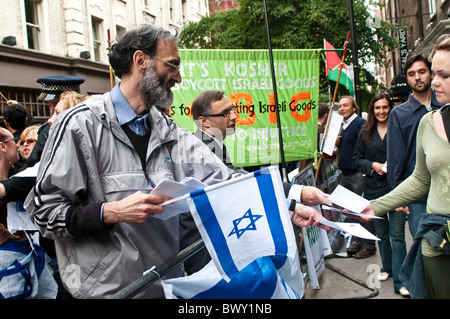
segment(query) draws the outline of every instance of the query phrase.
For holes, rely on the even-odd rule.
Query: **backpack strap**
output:
[[[450,143],[450,104],[448,104],[441,108],[440,112],[442,116],[444,127],[449,143]]]

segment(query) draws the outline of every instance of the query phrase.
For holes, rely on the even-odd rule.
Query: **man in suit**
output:
[[[342,130],[337,142],[339,149],[339,155],[338,166],[342,173],[342,186],[361,196],[364,189],[364,178],[362,173],[353,165],[353,155],[359,133],[366,120],[359,116],[359,107],[354,98],[347,96],[342,96],[339,101],[338,108],[339,114],[343,116]],[[348,254],[353,255],[357,259],[367,258],[375,254],[376,250],[375,241],[366,239],[356,238],[347,250]],[[360,224],[374,234],[373,221]]]
[[[234,134],[237,116],[234,112],[234,107],[222,91],[205,91],[196,98],[193,103],[192,108],[193,118],[199,128],[193,134],[204,142],[211,150],[217,156],[230,168],[240,172],[245,172],[233,166],[229,156],[229,154],[223,142],[226,136]]]
[[[200,94],[194,99],[191,110],[194,120],[198,127],[194,134],[207,145],[212,152],[222,160],[225,165],[236,172],[243,173],[247,173],[244,169],[233,166],[226,148],[223,142],[226,137],[235,133],[235,128],[237,116],[234,111],[235,108],[222,91],[205,91]],[[310,206],[321,204],[332,205],[326,198],[327,196],[320,189],[313,187],[283,183],[284,192],[288,199],[292,199],[302,203],[305,210],[312,209]],[[180,215],[180,249],[185,248],[200,238],[200,236],[190,213]],[[199,270],[209,262],[210,257],[207,251],[204,249],[185,262],[185,271],[190,274]]]

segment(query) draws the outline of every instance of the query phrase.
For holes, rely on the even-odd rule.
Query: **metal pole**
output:
[[[348,43],[350,35],[350,30],[347,34],[347,36],[346,40],[344,44],[344,50],[340,66],[339,65],[339,70],[338,77],[336,82],[335,89],[333,96],[333,98],[330,104],[330,109],[328,114],[328,118],[323,136],[323,140],[325,139],[327,135],[331,117],[333,112],[333,108],[337,95],[338,88],[343,67],[345,59]],[[315,182],[317,185],[318,176],[323,156],[322,155],[319,159],[315,175]]]
[[[288,182],[284,152],[282,134],[278,105],[278,101],[276,83],[275,73],[274,66],[272,51],[271,42],[270,30],[267,11],[266,0],[264,0],[264,4],[265,18],[267,32],[268,42],[269,53],[271,69],[272,77],[272,83],[274,95],[275,108],[278,130],[280,149],[281,162],[282,166],[282,178],[284,182]]]
[[[417,1],[418,9],[417,14],[419,25],[419,34],[423,41],[424,38],[424,33],[423,20],[422,5],[422,1],[420,0]]]
[[[171,260],[159,267],[154,268],[153,270],[149,271],[144,275],[121,290],[112,296],[112,299],[131,299],[139,293],[158,280],[186,260],[205,247],[202,239],[198,240],[183,250]]]
[[[362,299],[371,298],[377,296],[379,293],[378,289],[374,287],[370,287],[364,282],[363,281],[356,278],[347,273],[335,266],[327,262],[325,262],[325,266],[331,270],[348,279],[354,282],[371,291],[372,292],[367,295],[362,295],[349,299]]]
[[[348,0],[349,20],[351,37],[351,41],[352,59],[354,70],[354,80],[355,86],[354,91],[355,95],[355,99],[358,106],[361,107],[361,97],[360,93],[359,74],[358,56],[357,54],[356,39],[354,19],[353,4],[353,0]]]

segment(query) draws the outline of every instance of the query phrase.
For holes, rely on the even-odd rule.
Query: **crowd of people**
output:
[[[389,193],[372,201],[365,211],[381,215],[400,207],[408,205],[408,220],[413,241],[413,245],[406,257],[400,270],[400,279],[413,298],[450,298],[450,279],[447,272],[450,261],[449,249],[448,205],[450,200],[449,193],[450,180],[449,175],[450,166],[446,156],[450,155],[450,119],[449,115],[450,95],[449,65],[450,51],[450,35],[444,35],[439,38],[431,53],[431,71],[428,66],[420,67],[421,61],[417,60],[407,72],[407,77],[415,77],[416,81],[412,83],[413,93],[406,103],[410,102],[404,110],[399,109],[397,118],[393,118],[392,127],[398,126],[405,138],[410,141],[414,140],[415,155],[413,172]],[[409,112],[417,112],[423,106],[428,106],[427,110],[421,110],[425,114],[419,119],[415,133],[410,132],[412,128],[406,124],[416,116]],[[417,209],[415,202],[423,197],[427,196],[425,205],[421,205],[423,209]],[[428,99],[424,99],[427,95],[429,83],[434,87],[434,91],[428,91]],[[388,146],[388,179],[390,172],[389,161],[390,151]],[[395,142],[399,144],[392,147],[400,147],[398,138]],[[414,134],[414,138],[408,137],[408,133]],[[388,124],[388,144],[390,126]],[[432,112],[434,106],[440,107]],[[397,168],[393,167],[394,173]],[[423,103],[421,107],[416,106]],[[406,114],[401,114],[403,110]]]
[[[198,129],[194,134],[177,126],[166,111],[173,101],[172,86],[181,82],[180,61],[175,37],[165,30],[149,25],[142,25],[129,31],[110,48],[109,61],[120,81],[110,92],[90,97],[79,94],[79,86],[85,79],[68,76],[49,77],[37,80],[44,86],[40,98],[48,101],[52,117],[40,127],[34,124],[24,107],[15,101],[7,102],[19,110],[8,120],[4,113],[6,129],[0,131],[1,168],[0,195],[2,202],[0,214],[0,251],[3,257],[0,273],[7,269],[11,281],[0,280],[0,294],[6,298],[109,298],[141,276],[146,270],[169,261],[182,249],[201,237],[189,213],[165,220],[150,217],[163,212],[162,203],[171,198],[149,193],[163,179],[182,180],[189,176],[210,185],[246,174],[246,170],[233,166],[223,142],[227,135],[233,134],[236,117],[233,106],[222,91],[207,91],[200,94],[192,103],[192,114]],[[390,96],[379,92],[370,103],[367,122],[358,116],[359,108],[352,97],[347,96],[340,98],[339,111],[344,118],[341,137],[337,141],[339,152],[338,165],[343,174],[344,186],[372,201],[366,214],[388,214],[389,218],[379,222],[366,217],[361,219],[362,224],[381,238],[380,247],[384,277],[393,276],[396,290],[405,289],[399,275],[406,253],[404,242],[405,213],[394,210],[413,201],[416,195],[429,195],[427,208],[429,212],[443,214],[444,201],[448,199],[439,188],[444,181],[434,182],[434,168],[427,177],[427,165],[432,165],[419,150],[425,146],[418,138],[416,171],[396,189],[388,183],[389,169],[404,171],[390,165],[389,144],[394,141],[396,149],[401,141],[390,137],[392,115],[396,108],[412,108],[413,103],[422,103],[429,91],[427,105],[440,108],[422,70],[406,71],[413,93],[406,103],[393,109]],[[312,206],[322,204],[331,205],[325,193],[318,188],[284,183],[285,197],[296,202],[292,222],[302,227],[315,226],[329,228],[318,223],[323,217]],[[433,54],[434,88],[440,88],[437,101],[450,104],[450,88],[445,77],[448,72],[449,38],[445,38]],[[409,129],[405,149],[415,150],[413,135],[426,134],[428,140],[432,124],[441,129],[434,134],[447,142],[442,123],[448,123],[447,113],[432,112],[423,117],[430,123],[426,128],[419,120]],[[178,277],[198,271],[211,259],[205,249],[185,263],[173,268],[165,277]],[[13,277],[11,268],[18,254],[35,260],[35,278],[32,290],[27,279]],[[434,287],[433,270],[442,264],[436,261],[434,247],[422,242],[422,253],[431,259],[425,262],[427,287]],[[22,211],[31,221],[15,233],[8,203],[23,203]],[[348,250],[358,258],[364,258],[374,254],[375,242],[354,242]],[[415,182],[412,178],[423,180],[428,177],[428,182],[407,199],[396,194],[397,190]],[[161,284],[157,282],[138,294],[136,298],[164,298]],[[447,291],[435,289],[428,297],[449,296]],[[324,104],[323,111],[322,130],[329,110]],[[450,171],[448,166],[439,168],[438,176]],[[31,252],[45,250],[47,259]],[[53,275],[51,279],[47,267],[41,267],[46,263],[52,267]],[[448,255],[436,254],[448,264]],[[417,233],[421,233],[422,223],[417,220]],[[417,211],[410,207],[408,217]],[[401,154],[415,161],[414,155]],[[432,73],[428,68],[429,81]]]
[[[342,97],[339,102],[339,112],[343,117],[343,128],[341,136],[337,141],[339,152],[338,166],[343,175],[342,185],[369,200],[371,204],[362,212],[386,217],[362,222],[363,226],[381,239],[378,244],[382,263],[382,272],[377,276],[380,281],[393,276],[394,290],[404,296],[410,296],[414,298],[450,298],[450,280],[445,271],[449,265],[450,259],[448,215],[450,177],[450,166],[446,156],[449,149],[450,131],[450,120],[448,116],[450,87],[448,78],[450,66],[448,62],[450,55],[450,35],[443,35],[437,41],[429,58],[419,54],[408,57],[404,67],[404,72],[412,91],[405,102],[393,108],[391,96],[383,92],[376,93],[368,108],[367,120],[357,117],[358,107],[351,97]],[[356,240],[346,251],[358,258],[365,258],[375,254],[376,246],[374,241],[364,240]],[[413,242],[411,249],[407,252],[405,237],[405,226],[407,219]]]

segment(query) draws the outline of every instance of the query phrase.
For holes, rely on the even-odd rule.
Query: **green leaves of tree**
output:
[[[266,0],[268,13],[272,45],[273,49],[303,49],[322,48],[324,37],[337,48],[342,48],[349,28],[349,18],[347,0]],[[241,9],[219,13],[203,18],[199,22],[187,24],[180,35],[180,46],[186,48],[219,49],[267,49],[267,38],[265,22],[263,0],[238,0]],[[373,19],[368,9],[368,4],[374,0],[354,0],[355,35],[357,40],[358,56],[363,63],[371,61],[382,64],[386,58],[385,51],[394,49],[398,42],[391,35],[395,28],[392,24],[384,22],[373,23]],[[351,61],[351,51],[347,57]]]

